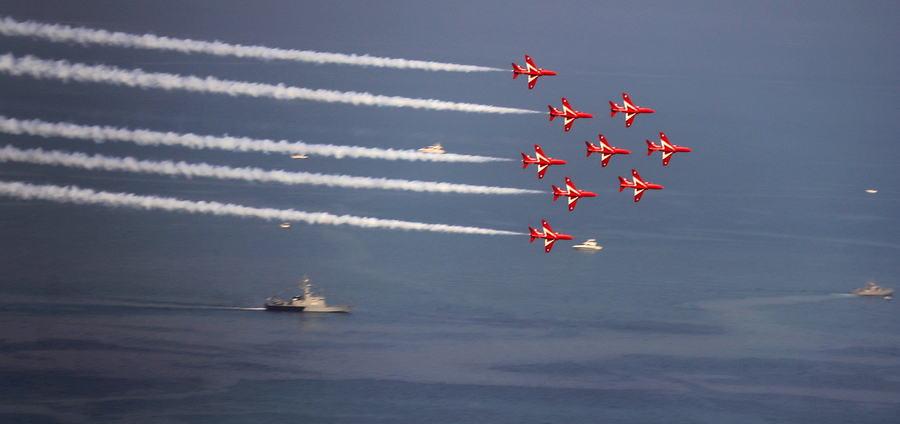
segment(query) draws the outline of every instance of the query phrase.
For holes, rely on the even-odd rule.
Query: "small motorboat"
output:
[[[583,251],[594,251],[601,250],[603,246],[598,246],[595,239],[589,239],[581,244],[574,245],[572,249]]]
[[[446,153],[444,149],[442,147],[440,143],[436,143],[436,144],[426,147],[418,149],[419,152],[428,153],[441,154]]]
[[[864,288],[858,288],[853,290],[852,294],[860,296],[884,296],[886,297],[892,295],[894,289],[883,288],[879,286],[874,284],[873,282],[869,282]]]

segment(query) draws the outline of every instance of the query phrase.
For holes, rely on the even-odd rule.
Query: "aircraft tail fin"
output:
[[[591,143],[587,141],[585,141],[587,148],[587,152],[586,157],[591,157],[589,156],[593,153],[592,148],[599,150],[596,146]]]
[[[531,227],[529,227],[530,235],[531,237],[530,242],[532,242],[541,235],[541,234]]]
[[[627,185],[630,185],[630,182],[626,179],[620,176],[619,175],[620,186],[620,190],[618,191],[622,192]]]
[[[657,150],[661,147],[649,140],[646,140],[648,149],[647,155],[649,156],[654,152],[652,151]]]
[[[554,185],[551,185],[551,188],[552,186],[554,196],[553,201],[556,201],[563,193],[559,188]]]
[[[531,157],[524,153],[521,153],[523,158],[523,169],[526,169],[529,164],[529,161],[534,161],[535,159]]]
[[[611,110],[611,113],[610,117],[614,117],[616,115],[617,111],[617,109],[621,109],[621,106],[620,106],[616,104],[612,101],[609,101],[610,106]]]
[[[548,105],[548,106],[550,113],[550,119],[548,120],[552,121],[557,115],[562,115],[562,112],[555,108],[551,105]]]
[[[516,79],[516,78],[520,73],[524,73],[526,70],[523,68],[519,66],[514,63],[512,63],[513,71],[514,73],[513,78]]]

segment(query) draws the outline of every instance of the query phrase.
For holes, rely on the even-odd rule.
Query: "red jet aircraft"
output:
[[[569,131],[575,119],[582,118],[593,118],[593,115],[586,113],[575,111],[569,104],[566,98],[562,98],[563,112],[549,105],[548,106],[550,113],[550,121],[552,121],[556,116],[565,117],[565,132]]]
[[[632,173],[634,181],[630,182],[625,178],[619,176],[620,184],[620,193],[626,188],[634,188],[634,201],[638,203],[643,193],[647,189],[663,189],[663,186],[656,184],[645,182],[643,181],[637,171],[633,169]]]
[[[567,161],[549,158],[545,155],[539,145],[535,144],[535,151],[536,157],[533,158],[521,152],[523,159],[523,170],[530,164],[536,164],[538,167],[538,177],[539,179],[543,178],[545,172],[548,166],[566,164]]]
[[[534,86],[538,77],[546,75],[551,76],[557,75],[556,72],[544,69],[538,68],[535,66],[529,55],[525,55],[526,63],[527,68],[523,68],[513,63],[512,63],[514,75],[514,79],[520,74],[528,75],[528,89],[533,89]]]
[[[573,184],[569,177],[565,177],[566,187],[566,191],[563,191],[554,185],[551,185],[554,196],[553,200],[556,201],[560,196],[564,196],[568,197],[568,203],[569,211],[573,211],[579,198],[584,197],[596,197],[596,193],[579,190]]]
[[[690,148],[674,145],[669,142],[666,136],[663,132],[660,132],[660,139],[661,145],[658,145],[647,139],[648,151],[648,156],[652,154],[655,151],[659,151],[663,152],[663,166],[667,165],[673,153],[678,152],[692,152]]]
[[[636,115],[642,113],[654,113],[653,109],[635,106],[627,94],[623,92],[623,97],[624,107],[618,105],[611,101],[610,100],[611,113],[611,117],[614,117],[617,112],[625,113],[626,117],[626,128],[630,127]]]
[[[587,151],[588,158],[593,153],[602,153],[602,162],[601,167],[606,167],[611,156],[617,154],[631,154],[629,150],[610,146],[605,138],[602,134],[599,134],[599,138],[600,146],[598,146],[586,141]]]
[[[543,232],[539,232],[531,227],[529,227],[531,239],[530,242],[533,242],[537,238],[545,238],[545,253],[549,253],[552,248],[553,244],[556,240],[573,240],[572,236],[560,233],[553,232],[546,220],[542,220]]]

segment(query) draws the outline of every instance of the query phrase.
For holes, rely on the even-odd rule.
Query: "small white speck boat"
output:
[[[581,244],[574,245],[572,249],[583,251],[594,251],[601,250],[603,246],[598,246],[595,239],[589,239]]]

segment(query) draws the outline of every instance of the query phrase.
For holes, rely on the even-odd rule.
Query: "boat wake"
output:
[[[223,310],[246,311],[264,311],[265,307],[248,307],[216,305],[195,305],[180,303],[170,302],[136,301],[111,300],[70,300],[66,306],[73,307],[90,308],[94,307],[109,308],[133,308],[156,309],[187,310]],[[23,304],[34,305],[55,303],[46,299],[33,298],[24,296],[19,299],[10,299],[11,302],[4,304]]]

